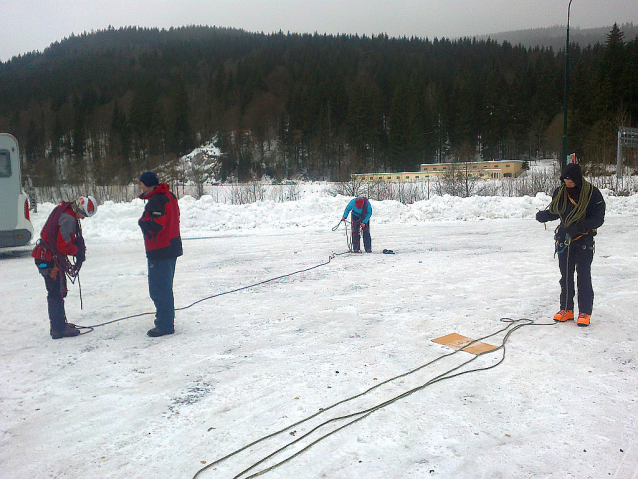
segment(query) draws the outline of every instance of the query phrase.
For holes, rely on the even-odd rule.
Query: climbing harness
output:
[[[523,318],[518,319],[506,318],[501,318],[502,322],[509,323],[506,327],[469,343],[463,348],[441,356],[429,362],[400,375],[388,379],[360,393],[321,409],[317,412],[280,430],[260,438],[246,445],[203,467],[196,472],[192,479],[197,479],[200,474],[211,468],[257,444],[279,435],[324,413],[340,405],[361,397],[386,384],[410,375],[431,365],[440,360],[457,354],[473,344],[505,332],[501,345],[494,349],[477,354],[468,360],[456,366],[420,385],[382,402],[372,407],[348,414],[326,420],[295,440],[291,441],[270,454],[265,456],[233,477],[233,479],[249,479],[259,476],[284,464],[306,451],[324,439],[353,424],[367,417],[374,412],[427,387],[441,381],[474,372],[489,370],[498,366],[505,360],[505,345],[512,333],[525,326],[552,326],[556,323],[536,323],[533,319]],[[345,420],[349,421],[335,429],[324,434],[306,446],[277,463],[247,476],[243,476],[264,462],[330,424]],[[502,357],[495,363],[489,366],[459,371],[463,367],[469,364],[481,356],[495,352],[502,351]]]

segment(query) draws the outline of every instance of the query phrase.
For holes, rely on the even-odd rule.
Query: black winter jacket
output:
[[[606,206],[602,195],[598,188],[592,186],[593,190],[584,218],[569,227],[571,239],[579,237],[575,242],[575,244],[591,245],[597,229],[604,223],[604,219]],[[562,223],[557,227],[555,239],[559,242],[564,242],[567,231],[564,224],[565,219],[575,207],[569,200],[565,210],[561,215],[552,213],[548,210],[538,212],[537,217],[537,221],[544,222],[560,219]],[[581,189],[580,182],[576,180],[576,187],[567,189],[569,197],[577,203],[579,202]],[[560,190],[560,187],[554,190],[552,197],[555,198]]]

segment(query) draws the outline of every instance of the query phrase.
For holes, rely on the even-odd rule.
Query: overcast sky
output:
[[[368,34],[386,33],[391,36],[445,37],[452,38],[566,24],[568,0],[154,0],[0,0],[0,61],[6,61],[13,56],[36,50],[42,51],[52,43],[74,34],[113,27],[133,26],[167,28],[189,25],[204,25],[240,28],[248,31],[269,33],[279,31],[290,32]],[[591,28],[631,22],[638,23],[638,0],[573,0],[570,23],[572,27]]]

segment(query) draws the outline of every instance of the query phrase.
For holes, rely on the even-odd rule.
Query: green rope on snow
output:
[[[493,350],[487,351],[474,355],[468,360],[436,376],[425,383],[369,408],[326,420],[298,438],[289,442],[251,465],[232,478],[235,479],[252,479],[262,475],[292,460],[326,438],[363,419],[375,412],[416,392],[441,381],[467,374],[492,369],[503,363],[505,359],[505,346],[512,333],[525,326],[552,326],[556,323],[537,323],[533,320],[526,318],[515,319],[509,318],[501,318],[502,322],[509,323],[506,327],[469,343],[463,348],[440,356],[429,362],[397,376],[388,379],[360,393],[323,408],[311,415],[272,433],[258,439],[212,462],[198,470],[192,479],[197,479],[203,472],[244,451],[257,444],[261,443],[314,418],[337,406],[363,396],[384,385],[412,374],[429,366],[441,359],[455,355],[465,350],[468,346],[505,332],[500,346]],[[261,464],[328,425],[345,420],[349,421],[333,430],[324,434],[301,449],[282,460],[270,466],[246,476],[251,471]],[[497,351],[501,351],[501,358],[491,365],[458,371],[479,357]]]

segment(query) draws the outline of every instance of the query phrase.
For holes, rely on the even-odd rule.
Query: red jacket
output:
[[[138,223],[144,235],[146,254],[149,259],[164,259],[175,258],[183,254],[180,232],[180,213],[177,199],[174,194],[170,192],[167,183],[162,183],[150,192],[140,195],[141,199],[148,200],[143,214]]]
[[[64,255],[76,255],[78,252],[78,248],[75,243],[76,238],[79,228],[78,220],[75,213],[72,208],[70,203],[64,203],[55,208],[65,208],[60,216],[56,227],[57,233],[55,243],[49,241],[46,231],[48,227],[48,222],[54,217],[53,212],[41,230],[40,236],[42,240],[37,243],[32,252],[32,257],[49,262],[53,261],[53,256],[52,252],[44,243],[48,244]]]

